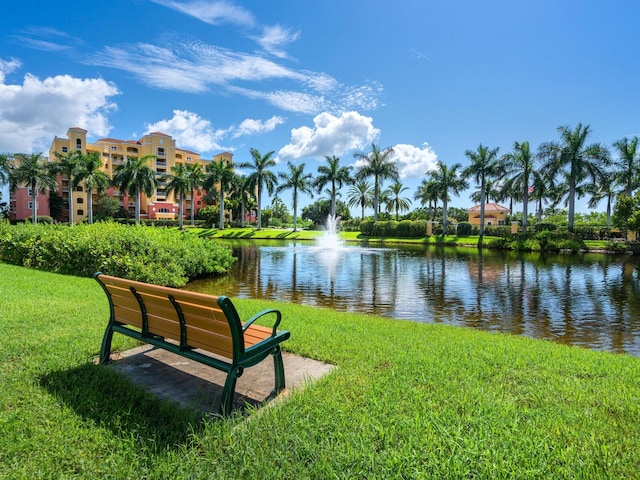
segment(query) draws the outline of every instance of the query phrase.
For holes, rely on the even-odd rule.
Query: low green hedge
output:
[[[182,287],[192,278],[225,272],[234,261],[230,249],[217,243],[175,230],[123,225],[115,223],[80,224],[72,226],[60,225],[34,225],[27,223],[12,226],[6,222],[0,222],[0,260],[8,263],[30,267],[57,273],[81,276],[90,276],[96,271],[140,281],[176,287]]]

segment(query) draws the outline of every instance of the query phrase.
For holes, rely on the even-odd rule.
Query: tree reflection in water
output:
[[[243,241],[232,244],[237,261],[227,276],[190,282],[188,289],[233,297],[270,299],[348,311],[354,311],[422,322],[440,322],[553,340],[563,343],[640,356],[640,281],[638,277],[638,259],[630,256],[610,256],[598,254],[542,254],[454,248],[411,246],[399,248],[374,248],[339,245],[324,249],[311,243],[265,243]]]

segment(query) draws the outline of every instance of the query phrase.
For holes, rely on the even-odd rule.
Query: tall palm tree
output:
[[[275,151],[271,151],[262,156],[257,149],[251,147],[250,152],[252,157],[253,163],[247,162],[240,164],[240,168],[248,168],[254,171],[248,177],[250,188],[257,190],[257,211],[258,211],[257,226],[258,230],[262,228],[261,219],[261,204],[263,189],[265,186],[270,196],[277,184],[277,176],[269,169],[276,165],[275,161],[272,157]]]
[[[435,209],[437,209],[437,203],[439,196],[437,188],[437,183],[433,180],[424,179],[414,194],[414,200],[419,200],[422,206],[428,206],[428,217],[433,220]]]
[[[614,189],[615,185],[616,174],[612,172],[605,172],[599,183],[586,185],[584,189],[580,192],[580,196],[585,195],[590,195],[587,207],[596,209],[601,200],[606,200],[606,226],[610,227],[611,222],[612,206],[613,200],[616,196],[618,192]]]
[[[51,171],[50,167],[40,152],[31,154],[16,154],[14,158],[17,160],[17,166],[11,170],[12,176],[9,182],[16,186],[24,185],[31,188],[32,194],[32,222],[37,224],[37,217],[38,191],[57,189],[57,182],[55,178],[55,173]]]
[[[522,200],[523,206],[523,214],[522,231],[526,234],[527,228],[529,194],[533,192],[535,188],[532,184],[532,179],[535,169],[536,156],[531,151],[529,141],[519,142],[515,141],[513,145],[513,151],[502,156],[501,163],[504,174],[508,179],[505,183],[505,189],[514,193],[518,191],[518,197]]]
[[[74,150],[65,154],[57,152],[53,152],[57,159],[57,162],[51,164],[51,169],[53,173],[59,173],[68,178],[69,197],[68,200],[69,224],[73,226],[74,220],[74,202],[73,198],[74,184],[74,176],[76,168],[82,157],[82,152],[79,150]]]
[[[243,229],[245,226],[245,208],[251,203],[252,195],[252,191],[249,186],[248,178],[243,175],[235,174],[231,182],[231,197],[236,200],[240,207],[240,225]]]
[[[370,153],[359,152],[354,154],[354,157],[364,162],[363,166],[359,169],[358,178],[374,177],[373,205],[374,211],[374,221],[377,221],[379,209],[379,199],[381,187],[381,183],[386,179],[391,179],[398,182],[399,174],[396,164],[391,161],[391,157],[394,152],[393,148],[389,147],[381,151],[377,144],[372,144]]]
[[[234,173],[232,165],[224,159],[218,162],[214,161],[207,165],[206,169],[206,175],[203,183],[205,190],[210,191],[217,190],[218,194],[219,212],[219,229],[223,231],[224,227],[225,194],[230,190],[230,186]]]
[[[148,197],[152,196],[157,186],[157,180],[155,172],[147,163],[156,157],[153,155],[146,155],[141,157],[127,157],[124,163],[118,166],[114,173],[113,181],[114,185],[120,188],[121,192],[126,192],[135,197],[135,219],[136,223],[140,223],[140,199],[142,192]]]
[[[0,153],[0,187],[4,186],[9,182],[12,166],[9,160],[11,156],[7,153]],[[2,192],[0,188],[0,200],[2,200]]]
[[[324,156],[328,164],[319,166],[318,169],[319,176],[315,180],[314,185],[318,192],[321,192],[324,187],[329,184],[331,185],[330,191],[331,201],[331,214],[332,218],[336,218],[336,190],[346,184],[352,184],[351,167],[340,166],[340,159],[335,156]]]
[[[466,150],[465,155],[471,160],[471,164],[462,171],[462,176],[466,179],[473,178],[480,189],[480,212],[479,243],[481,244],[484,233],[485,221],[485,205],[486,183],[497,174],[498,156],[499,148],[490,149],[489,147],[480,144],[476,151]]]
[[[166,174],[161,177],[161,182],[167,182],[166,188],[165,190],[168,195],[173,194],[178,200],[179,214],[178,212],[179,224],[179,229],[183,231],[184,202],[185,196],[191,192],[193,184],[187,166],[182,163],[177,163],[171,167],[171,173]]]
[[[618,169],[614,179],[620,185],[624,187],[624,191],[629,198],[638,187],[640,180],[640,150],[638,147],[639,138],[635,135],[632,139],[624,138],[613,143],[613,146],[618,155],[618,159],[613,162]]]
[[[560,142],[551,142],[543,143],[539,148],[539,155],[544,161],[543,169],[549,170],[550,176],[565,175],[568,180],[568,230],[572,233],[574,225],[576,188],[586,180],[592,183],[597,183],[602,176],[604,168],[610,164],[609,153],[605,147],[597,143],[587,145],[586,141],[590,133],[589,125],[583,127],[579,122],[577,126],[573,131],[567,126],[557,127],[561,138]]]
[[[187,170],[191,191],[191,221],[192,227],[195,223],[195,199],[196,193],[200,193],[200,190],[203,185],[205,174],[202,168],[202,165],[198,163],[192,163],[187,165]]]
[[[460,175],[461,164],[457,163],[449,167],[441,161],[439,161],[435,170],[428,172],[430,180],[434,182],[438,197],[442,201],[443,209],[443,235],[446,234],[448,202],[450,199],[450,192],[458,196],[462,190],[467,188],[468,184],[465,178]]]
[[[372,185],[365,179],[358,179],[349,189],[347,193],[347,204],[349,208],[353,207],[360,206],[362,210],[361,219],[364,220],[365,212],[365,207],[372,205]]]
[[[276,190],[276,194],[284,190],[289,189],[293,190],[292,200],[293,206],[293,212],[294,232],[297,231],[297,215],[298,193],[303,193],[312,194],[313,183],[311,174],[305,174],[304,171],[305,164],[303,163],[297,166],[291,162],[288,162],[289,173],[279,172],[279,178],[284,182],[279,185]]]
[[[88,223],[93,224],[93,190],[95,189],[100,196],[110,185],[110,179],[106,172],[101,170],[101,165],[102,161],[98,152],[89,152],[88,154],[80,156],[76,165],[75,174],[72,185],[70,183],[70,190],[77,188],[82,182],[86,188],[88,204],[87,206],[88,218]]]
[[[395,218],[397,222],[399,219],[399,212],[404,212],[409,210],[411,205],[411,200],[400,195],[410,187],[405,187],[401,182],[394,182],[386,191],[388,198],[386,202],[386,208],[387,212],[395,211]]]

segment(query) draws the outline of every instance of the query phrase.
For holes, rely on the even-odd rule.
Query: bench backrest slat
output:
[[[249,330],[256,333],[249,334],[243,343],[240,321],[234,309],[225,312],[218,303],[219,297],[204,294],[148,284],[100,274],[98,278],[109,294],[112,303],[115,320],[142,329],[142,316],[137,295],[143,303],[146,314],[148,334],[156,335],[179,342],[181,341],[181,328],[179,314],[169,298],[171,296],[179,306],[185,323],[186,347],[203,349],[212,353],[234,359],[234,341],[231,324],[239,335],[235,341],[238,355],[246,348],[270,336],[271,331],[263,327],[253,330],[253,325]],[[268,330],[267,335],[261,329]],[[233,318],[229,319],[229,312]]]

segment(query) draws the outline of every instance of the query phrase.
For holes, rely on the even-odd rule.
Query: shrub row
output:
[[[426,228],[427,222],[424,220],[404,220],[399,222],[394,220],[386,221],[379,221],[375,222],[371,219],[366,219],[360,222],[360,231],[363,235],[370,236],[396,237],[405,238],[417,238],[426,236]]]
[[[0,260],[9,263],[64,274],[80,276],[90,276],[96,271],[140,281],[176,287],[184,286],[192,278],[225,272],[235,260],[230,249],[214,242],[175,230],[123,225],[115,223],[80,224],[69,227],[65,225],[45,225],[25,223],[12,226],[7,222],[0,222]]]

